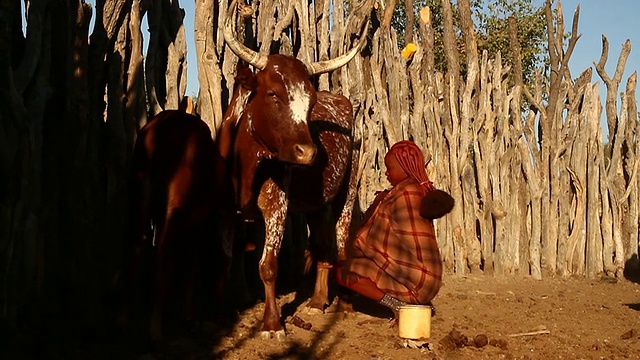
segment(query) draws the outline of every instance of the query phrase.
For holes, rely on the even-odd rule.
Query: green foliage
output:
[[[485,50],[492,55],[499,51],[503,54],[509,54],[509,39],[508,18],[512,15],[516,20],[521,51],[523,74],[525,83],[533,79],[535,71],[545,63],[548,56],[546,50],[546,22],[544,14],[544,3],[539,7],[535,7],[530,0],[491,0],[484,11],[476,12],[477,22],[478,44],[480,51]],[[510,57],[503,56],[507,63],[511,63]]]
[[[446,70],[446,63],[443,42],[444,27],[443,26],[444,21],[442,9],[442,0],[414,0],[414,7],[413,11],[415,15],[414,36],[419,38],[423,35],[419,33],[419,27],[417,23],[419,20],[418,12],[427,5],[431,9],[432,25],[435,33],[434,42],[434,53],[436,61],[436,69],[442,71]],[[404,0],[399,0],[394,11],[394,15],[392,19],[392,26],[398,34],[398,44],[400,48],[404,48],[405,44],[405,30],[407,26],[406,7]],[[459,23],[459,14],[456,7],[453,7],[454,25]]]
[[[503,62],[510,64],[509,47],[508,19],[511,15],[516,18],[521,49],[523,73],[525,82],[534,78],[535,70],[544,64],[547,58],[546,47],[546,22],[544,16],[544,4],[539,7],[535,7],[532,0],[471,0],[470,3],[477,37],[478,49],[481,54],[485,49],[491,58],[495,57],[498,52],[502,53]],[[436,69],[440,71],[446,71],[446,63],[443,45],[443,27],[442,0],[415,0],[413,10],[416,15],[425,6],[430,6],[434,33],[434,50]],[[406,25],[406,11],[404,1],[399,1],[394,12],[392,25],[399,35],[399,46],[404,48],[404,36]],[[464,51],[464,41],[460,27],[459,13],[454,3],[453,10],[454,24],[458,38],[458,48],[460,52],[461,69],[464,73],[466,67],[466,61]],[[420,37],[417,24],[413,24],[415,36]]]

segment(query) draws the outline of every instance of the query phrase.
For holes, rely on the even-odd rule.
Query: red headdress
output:
[[[394,154],[401,167],[407,174],[410,177],[420,184],[425,189],[425,196],[421,203],[420,213],[422,217],[429,219],[435,219],[443,216],[450,212],[454,205],[454,199],[447,193],[441,190],[435,189],[426,172],[424,164],[424,156],[421,150],[413,141],[405,140],[395,143],[388,152]]]
[[[424,157],[421,149],[412,141],[408,140],[404,140],[396,143],[390,148],[389,152],[395,155],[396,158],[402,169],[412,178],[422,186],[424,187],[425,193],[434,190],[433,184],[429,179],[424,166]]]

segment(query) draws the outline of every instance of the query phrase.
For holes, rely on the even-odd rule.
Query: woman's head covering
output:
[[[407,140],[396,142],[388,151],[395,156],[402,169],[412,178],[420,184],[425,189],[425,195],[421,202],[420,209],[420,215],[424,218],[433,220],[442,217],[451,211],[455,203],[454,199],[446,192],[435,188],[429,179],[424,166],[424,156],[421,150],[413,141]]]
[[[412,178],[420,184],[425,189],[425,193],[434,190],[433,184],[429,179],[424,166],[424,156],[421,150],[413,141],[408,140],[404,140],[396,143],[390,148],[389,152],[395,156],[402,169]]]

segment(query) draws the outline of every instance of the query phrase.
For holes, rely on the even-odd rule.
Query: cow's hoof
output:
[[[272,330],[268,331],[261,331],[260,334],[260,338],[264,340],[267,340],[274,339],[280,342],[282,342],[286,340],[286,334],[284,329],[276,331]]]
[[[306,307],[306,314],[311,316],[320,315],[324,314],[324,311],[320,309],[313,307]]]
[[[311,315],[321,315],[325,313],[325,308],[328,304],[328,301],[326,299],[320,300],[317,299],[312,297],[306,304],[305,306],[306,310],[305,309],[306,314]]]

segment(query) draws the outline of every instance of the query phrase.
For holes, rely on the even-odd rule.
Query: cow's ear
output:
[[[251,91],[255,90],[257,84],[256,80],[255,75],[251,70],[246,64],[242,64],[239,62],[237,66],[235,80],[238,84]]]

